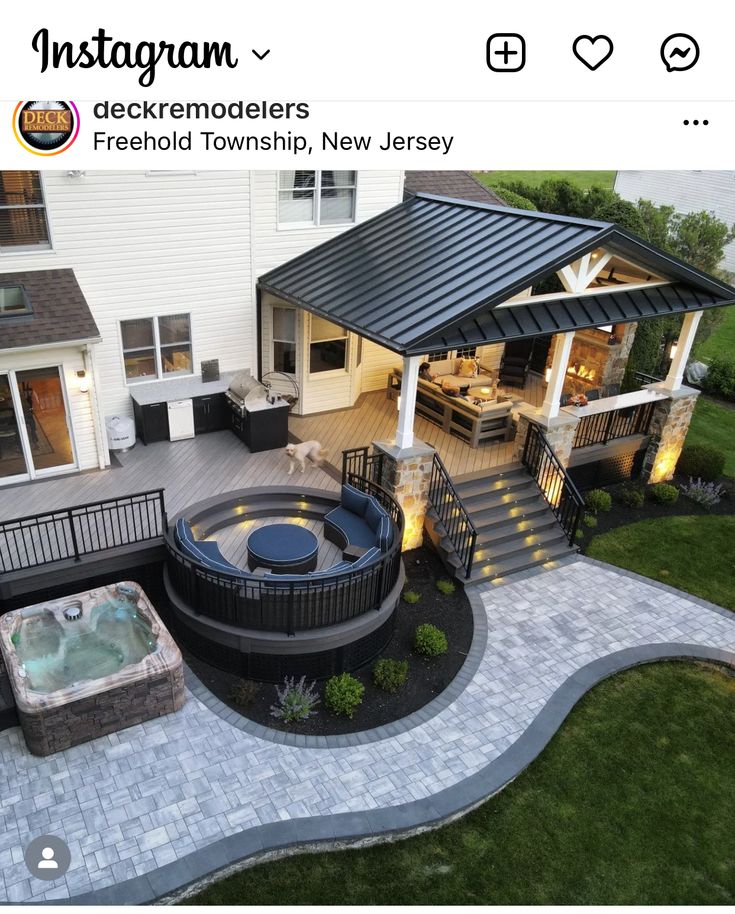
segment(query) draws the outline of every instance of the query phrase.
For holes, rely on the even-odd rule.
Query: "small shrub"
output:
[[[676,468],[677,473],[692,478],[698,478],[708,481],[716,480],[723,474],[725,462],[725,454],[716,448],[706,445],[685,445],[682,450]]]
[[[610,493],[601,489],[592,489],[585,495],[585,504],[589,511],[594,514],[610,511],[612,506],[612,499]]]
[[[585,526],[592,528],[596,527],[598,523],[598,520],[596,516],[592,514],[585,514],[583,518],[583,522]]]
[[[402,593],[402,599],[408,604],[414,605],[420,601],[420,594],[414,591],[407,590]]]
[[[722,486],[712,482],[706,482],[701,479],[695,481],[690,478],[689,483],[681,486],[681,492],[689,499],[707,508],[717,505],[725,494],[725,490]]]
[[[417,627],[414,638],[414,647],[418,654],[428,657],[434,657],[446,653],[448,649],[448,643],[445,633],[432,624],[426,623]]]
[[[387,692],[394,693],[398,691],[405,683],[408,677],[408,661],[404,660],[402,661],[386,658],[382,658],[376,662],[373,668],[373,677],[375,685]]]
[[[679,490],[673,485],[665,483],[659,483],[649,487],[648,494],[652,501],[659,504],[673,504],[678,500],[679,494]]]
[[[241,707],[249,707],[255,699],[261,688],[260,684],[251,680],[247,680],[243,679],[234,684],[229,693],[229,699],[235,704]]]
[[[617,494],[617,500],[624,506],[630,508],[638,509],[643,506],[645,499],[644,493],[641,489],[632,487],[627,487],[620,490]]]
[[[325,703],[330,710],[337,714],[345,716],[351,719],[359,706],[362,702],[365,686],[349,673],[345,672],[328,680],[325,687]]]
[[[455,584],[451,580],[445,579],[440,579],[436,581],[436,587],[439,592],[445,595],[450,595],[454,593],[456,589]]]
[[[585,535],[585,531],[580,528],[578,528],[575,533],[575,537],[578,541],[583,539]]]
[[[735,400],[735,358],[731,355],[720,355],[711,359],[706,376],[702,379],[701,386],[707,392],[731,400]]]
[[[271,714],[274,718],[282,720],[286,723],[300,722],[317,714],[315,707],[319,702],[318,694],[315,689],[315,680],[308,687],[305,682],[305,676],[302,676],[297,683],[294,677],[285,677],[283,688],[276,686],[277,702],[271,706]]]

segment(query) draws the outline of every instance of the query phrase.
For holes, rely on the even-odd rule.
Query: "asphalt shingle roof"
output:
[[[481,183],[470,172],[464,171],[435,170],[437,171],[406,171],[404,182],[404,200],[419,193],[429,194],[505,206],[505,202],[499,195]]]
[[[0,316],[0,351],[19,348],[41,347],[47,344],[99,339],[100,333],[72,269],[54,269],[8,273],[0,273],[0,286],[22,286],[33,313],[15,316]]]

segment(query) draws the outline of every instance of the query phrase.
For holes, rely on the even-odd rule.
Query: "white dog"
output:
[[[298,462],[301,474],[305,472],[305,464],[307,459],[316,466],[320,466],[327,454],[318,440],[309,440],[298,444],[289,444],[285,449],[285,453],[289,457],[290,465],[288,475],[292,475]]]

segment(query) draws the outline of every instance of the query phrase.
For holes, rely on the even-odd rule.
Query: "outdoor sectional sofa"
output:
[[[491,400],[478,405],[464,396],[451,396],[442,391],[442,383],[448,379],[473,387],[486,386],[492,388],[494,384],[494,376],[481,370],[475,377],[462,377],[454,373],[456,358],[430,364],[435,377],[432,382],[419,378],[417,390],[416,413],[442,428],[445,432],[463,440],[473,448],[490,441],[509,441],[513,438],[512,403],[510,399],[502,401]],[[390,372],[388,379],[388,397],[394,400],[400,394],[402,379],[402,369],[397,367]]]
[[[377,554],[387,551],[392,542],[393,526],[389,515],[375,498],[365,494],[348,484],[343,484],[341,490],[340,505],[325,515],[324,522],[324,534],[327,539],[344,549],[355,546],[368,551],[357,559],[364,560],[367,553],[377,550]]]

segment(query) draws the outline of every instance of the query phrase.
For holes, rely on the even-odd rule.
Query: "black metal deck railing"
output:
[[[477,531],[467,510],[458,495],[449,474],[438,453],[434,452],[432,470],[428,496],[429,503],[436,513],[467,578],[471,576],[477,537]]]
[[[166,528],[166,518],[163,488],[0,522],[0,571],[7,573],[71,559],[79,562],[83,556],[114,548],[161,538]]]
[[[240,628],[279,632],[294,635],[297,631],[319,628],[346,622],[372,610],[378,610],[398,581],[401,564],[401,547],[404,523],[402,509],[380,486],[368,479],[352,475],[349,482],[377,499],[388,512],[395,526],[392,544],[377,562],[361,569],[328,575],[277,576],[260,577],[247,572],[237,575],[216,572],[182,554],[177,548],[171,534],[166,535],[168,579],[180,598],[200,615]]]
[[[606,444],[612,440],[636,434],[647,434],[655,406],[655,402],[648,402],[606,412],[581,417],[576,429],[573,441],[573,449],[597,444]]]
[[[521,461],[535,480],[550,507],[567,536],[570,545],[574,544],[575,537],[584,508],[584,500],[551,447],[538,425],[529,424]]]
[[[383,479],[384,456],[382,452],[370,452],[369,447],[359,447],[343,451],[342,458],[342,483],[349,482],[351,477],[369,480],[381,486]]]

